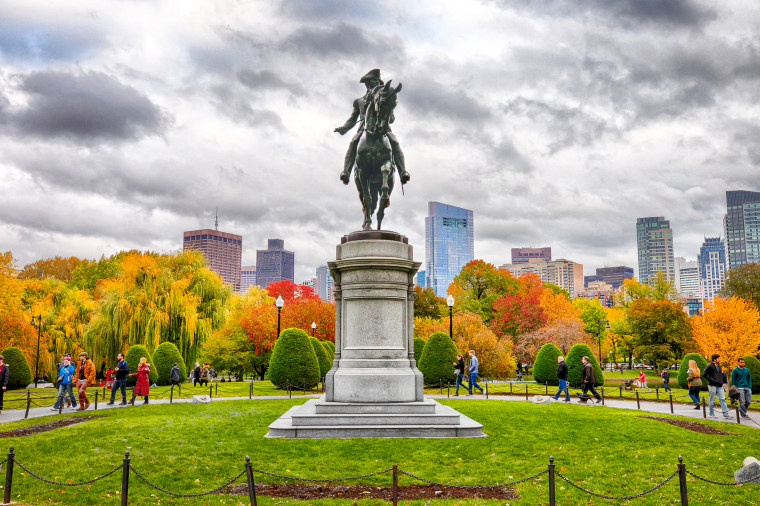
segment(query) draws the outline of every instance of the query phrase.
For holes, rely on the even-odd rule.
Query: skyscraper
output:
[[[760,263],[760,192],[738,190],[726,192],[727,213],[724,217],[724,230],[727,260],[729,269],[748,263]]]
[[[706,238],[701,246],[698,259],[701,293],[703,299],[712,301],[716,294],[723,286],[725,275],[726,258],[724,241],[719,237]]]
[[[280,239],[268,239],[268,248],[265,250],[257,250],[256,259],[256,284],[262,288],[266,288],[269,283],[287,280],[294,282],[294,253],[290,251],[284,250],[284,240]]]
[[[601,281],[610,285],[615,292],[622,284],[625,279],[630,279],[634,277],[634,270],[632,267],[622,266],[614,266],[610,267],[597,268],[595,275],[584,276],[584,282],[587,288],[590,282]]]
[[[688,297],[698,297],[700,293],[700,286],[699,263],[696,261],[688,261],[683,257],[675,257],[675,279],[674,286],[679,294]]]
[[[436,295],[445,297],[448,287],[464,265],[474,259],[474,226],[473,211],[437,202],[428,202],[428,215],[425,219],[426,284],[434,289]]]
[[[240,291],[240,283],[242,248],[242,236],[210,229],[202,229],[198,230],[188,231],[183,232],[183,251],[191,249],[202,251],[208,267],[222,277],[223,281],[232,285],[236,291]]]
[[[252,266],[244,266],[241,268],[240,283],[240,292],[242,293],[246,291],[251,287],[256,286],[256,265]]]
[[[322,301],[332,301],[333,282],[331,274],[327,265],[322,265],[317,267],[316,272],[316,284],[315,291]]]
[[[511,264],[524,264],[528,263],[530,259],[534,259],[536,258],[551,261],[551,247],[544,247],[538,248],[525,247],[521,248],[511,248]]]
[[[525,273],[531,273],[535,274],[545,283],[552,283],[563,289],[567,290],[572,298],[583,291],[584,286],[583,265],[578,263],[563,259],[559,259],[548,261],[539,258],[535,258],[530,260],[527,264],[509,264],[503,265],[499,268],[509,271],[515,278]]]
[[[673,243],[673,236],[669,221],[661,217],[646,217],[637,219],[636,226],[638,257],[639,281],[646,283],[655,277],[658,272],[662,271],[668,281],[675,282]]]

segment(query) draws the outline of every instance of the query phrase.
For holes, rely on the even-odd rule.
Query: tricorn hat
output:
[[[375,79],[380,80],[380,69],[372,69],[367,73],[360,79],[360,83],[364,83],[372,79]]]

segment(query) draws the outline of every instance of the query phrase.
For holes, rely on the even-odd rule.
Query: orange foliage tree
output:
[[[705,355],[720,354],[721,362],[728,367],[734,367],[738,358],[747,355],[756,355],[760,347],[760,313],[750,301],[736,297],[727,298],[717,297],[711,302],[705,300],[705,307],[702,315],[695,315],[690,320],[693,338],[698,344]]]
[[[18,279],[38,279],[53,278],[67,282],[71,281],[73,271],[83,261],[75,256],[65,258],[57,256],[53,258],[38,260],[25,266],[18,274]]]
[[[44,331],[44,323],[42,332],[38,337],[38,329],[20,317],[5,315],[0,318],[0,350],[10,346],[18,347],[25,356],[34,376],[37,357],[37,346],[39,336],[40,347],[39,376],[42,377],[47,370],[52,368],[53,358],[48,349],[49,338],[48,334]]]

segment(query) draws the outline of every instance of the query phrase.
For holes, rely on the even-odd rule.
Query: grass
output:
[[[216,402],[209,405],[153,405],[99,412],[104,418],[25,437],[5,438],[5,446],[15,445],[18,460],[40,475],[60,481],[81,481],[95,477],[120,464],[126,449],[130,451],[133,466],[158,485],[179,492],[197,492],[212,489],[243,469],[245,455],[250,455],[255,468],[290,476],[331,478],[368,473],[398,464],[401,469],[439,482],[482,485],[522,478],[545,469],[550,455],[554,455],[557,470],[582,486],[597,492],[621,495],[644,491],[668,476],[676,469],[677,457],[682,454],[690,471],[717,481],[729,481],[745,456],[760,454],[760,429],[706,422],[726,429],[738,436],[705,435],[640,417],[638,412],[568,404],[534,405],[530,403],[477,400],[442,400],[483,424],[488,437],[473,439],[397,439],[308,440],[264,439],[268,425],[292,405],[303,403],[302,399]],[[61,487],[45,484],[15,469],[12,498],[22,504],[119,504],[120,473],[85,487]],[[751,504],[756,498],[756,485],[718,488],[689,478],[689,497],[693,503]],[[246,498],[238,496],[213,496],[202,499],[177,499],[152,490],[132,475],[130,482],[131,504],[245,504]],[[548,503],[546,474],[541,479],[516,486],[522,497],[508,504],[531,505]],[[557,504],[602,504],[606,502],[578,492],[557,479]],[[655,492],[629,504],[656,505],[671,503],[679,498],[676,479]],[[343,505],[346,500],[297,500],[261,498],[258,504]],[[504,501],[466,500],[439,500],[432,505],[474,504],[495,505]],[[390,474],[358,480],[365,484],[389,486]],[[30,425],[31,420],[1,425],[3,430]],[[255,474],[256,481],[273,481],[277,479]],[[33,420],[36,424],[58,418],[58,415]],[[370,499],[356,502],[361,505],[383,504]],[[425,501],[403,501],[402,504],[423,505]],[[412,483],[408,478],[400,477],[401,485]]]

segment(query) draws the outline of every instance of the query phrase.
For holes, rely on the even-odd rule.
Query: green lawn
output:
[[[746,455],[760,456],[760,429],[709,422],[705,423],[727,429],[738,436],[706,435],[640,417],[640,412],[566,404],[540,405],[479,400],[442,400],[483,424],[488,438],[466,439],[381,439],[317,440],[263,439],[269,424],[292,405],[302,403],[303,399],[217,402],[209,405],[156,405],[98,412],[103,418],[30,436],[4,438],[5,447],[15,445],[18,460],[43,476],[60,481],[82,481],[104,473],[120,463],[125,450],[130,450],[134,467],[161,486],[177,492],[197,492],[213,488],[243,469],[245,455],[250,455],[255,468],[286,475],[330,478],[367,473],[397,465],[403,470],[441,482],[484,485],[518,479],[545,469],[550,455],[554,456],[558,470],[587,489],[615,495],[632,494],[649,488],[674,472],[678,455],[683,455],[690,471],[717,481],[730,481]],[[22,504],[119,504],[120,472],[90,486],[65,488],[43,483],[16,470],[12,498]],[[689,497],[693,504],[750,504],[757,498],[757,485],[718,488],[689,478]],[[247,501],[241,496],[212,496],[206,499],[175,499],[150,489],[132,475],[130,482],[131,504],[235,504]],[[546,474],[541,479],[516,486],[522,497],[508,504],[530,505],[547,503]],[[586,496],[557,479],[557,504],[603,504],[608,502]],[[679,498],[676,479],[659,490],[629,504],[662,505]],[[258,504],[347,504],[346,500],[302,501],[262,498]],[[440,500],[431,504],[504,504],[504,501]],[[3,430],[42,423],[58,416],[1,425]],[[363,484],[390,485],[390,474],[358,480]],[[375,500],[362,500],[359,505],[382,504]],[[256,481],[274,481],[257,473]],[[422,501],[402,501],[406,504],[424,505]],[[412,482],[407,477],[400,477],[401,485]]]

